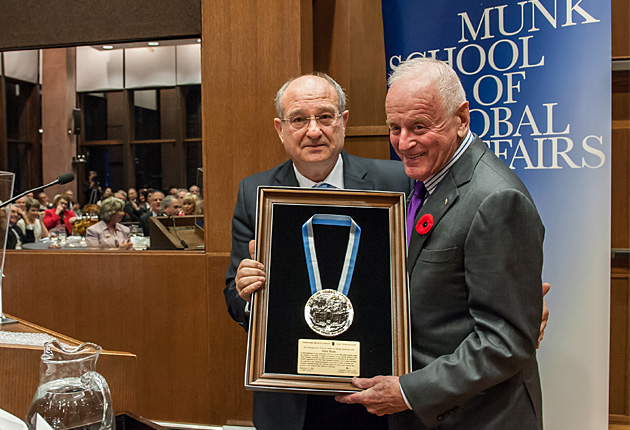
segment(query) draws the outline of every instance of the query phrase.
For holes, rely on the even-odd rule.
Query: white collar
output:
[[[343,159],[340,153],[338,159],[335,165],[332,170],[329,174],[323,181],[319,182],[315,182],[307,178],[299,172],[293,163],[293,167],[299,186],[305,188],[311,188],[315,185],[324,182],[337,188],[342,189],[344,188],[343,170]]]

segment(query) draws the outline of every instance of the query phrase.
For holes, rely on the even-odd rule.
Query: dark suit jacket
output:
[[[542,403],[535,347],[537,342],[542,311],[541,277],[544,228],[530,194],[517,176],[477,137],[427,200],[415,220],[432,215],[434,224],[428,232],[420,234],[414,229],[408,251],[408,265],[412,334],[413,372],[400,378],[400,383],[414,410],[390,416],[390,429],[422,429],[503,430],[507,429],[534,430],[542,428]]]
[[[143,214],[139,219],[140,226],[143,230],[143,235],[146,236],[150,236],[149,227],[149,218],[153,217],[153,212],[154,211],[150,210],[149,211]]]
[[[33,229],[26,229],[25,233],[22,232],[21,228],[16,225],[10,225],[7,234],[7,242],[6,249],[16,249],[17,244],[18,240],[16,236],[16,233],[19,237],[22,244],[35,242],[34,233]]]
[[[224,292],[229,312],[233,319],[247,330],[249,321],[244,311],[246,302],[238,296],[234,280],[238,266],[243,259],[250,258],[248,247],[249,241],[254,239],[256,218],[257,186],[299,186],[294,171],[292,161],[287,161],[267,171],[250,176],[242,180],[239,186],[237,202],[233,213],[231,263],[227,272]],[[313,396],[285,393],[254,392],[254,424],[258,430],[298,430],[303,428],[308,405],[321,401],[329,402],[325,407],[318,405],[322,409],[322,414],[332,414],[338,412],[341,416],[332,421],[341,428],[374,428],[385,425],[386,420],[367,413],[362,405],[345,405],[337,403],[331,398],[326,399],[322,396]],[[348,189],[391,191],[410,193],[414,183],[405,175],[403,165],[399,161],[365,159],[342,152],[344,167],[344,186]],[[348,424],[344,424],[343,419],[347,419]]]

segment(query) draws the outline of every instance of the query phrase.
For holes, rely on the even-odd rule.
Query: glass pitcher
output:
[[[40,384],[34,396],[26,417],[26,422],[31,430],[35,428],[38,413],[54,430],[115,430],[115,420],[112,406],[110,390],[106,381],[100,374],[95,371],[96,363],[102,347],[92,343],[84,343],[73,349],[61,344],[58,340],[54,340],[44,344],[44,352],[41,357]]]

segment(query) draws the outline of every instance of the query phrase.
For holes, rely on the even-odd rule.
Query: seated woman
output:
[[[49,231],[56,228],[62,224],[65,225],[65,231],[67,235],[71,235],[73,225],[76,219],[76,217],[73,211],[68,209],[68,205],[70,200],[66,194],[60,194],[54,199],[53,208],[45,210],[43,223]]]
[[[202,215],[202,201],[196,195],[191,193],[187,193],[183,198],[182,203],[183,215]]]
[[[111,197],[102,201],[100,209],[100,217],[101,221],[87,229],[86,234],[86,243],[88,247],[107,249],[131,249],[132,245],[129,239],[130,229],[120,223],[124,215],[124,202],[117,198]]]
[[[26,199],[25,204],[25,216],[17,222],[17,224],[24,234],[28,226],[32,226],[35,241],[38,241],[49,236],[49,233],[47,228],[40,217],[39,205],[39,201],[32,199]]]

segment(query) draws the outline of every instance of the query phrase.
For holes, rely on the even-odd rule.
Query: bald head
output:
[[[337,108],[339,112],[343,112],[346,108],[346,97],[345,93],[339,84],[326,74],[321,72],[312,72],[312,73],[288,80],[277,92],[275,100],[275,105],[278,117],[279,118],[283,118],[285,113],[282,103],[283,94],[294,84],[299,84],[304,81],[317,82],[321,79],[327,83],[335,93],[337,102]]]

